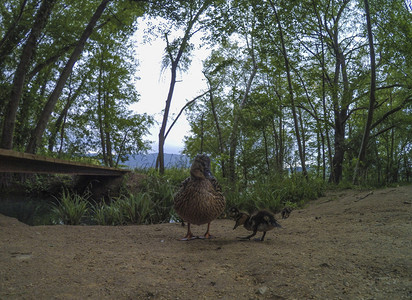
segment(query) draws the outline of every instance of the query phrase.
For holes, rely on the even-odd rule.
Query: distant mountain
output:
[[[131,169],[136,169],[134,168],[142,169],[155,168],[156,165],[157,153],[152,153],[150,154],[138,154],[130,155],[128,160],[122,164],[124,164]],[[172,167],[181,168],[189,168],[191,165],[189,157],[179,154],[164,154],[164,162],[165,168],[174,168]]]

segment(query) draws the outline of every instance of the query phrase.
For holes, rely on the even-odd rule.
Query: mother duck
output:
[[[176,212],[182,219],[188,223],[188,228],[186,236],[180,240],[190,240],[196,238],[191,231],[191,224],[199,225],[208,224],[206,233],[201,238],[212,238],[209,231],[211,222],[215,219],[224,211],[225,205],[225,199],[222,193],[220,185],[210,172],[210,158],[205,155],[197,155],[192,164],[190,171],[190,176],[182,182],[179,190],[176,194],[174,200],[174,208]]]

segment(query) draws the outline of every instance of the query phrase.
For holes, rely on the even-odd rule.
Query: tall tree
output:
[[[357,178],[359,170],[359,167],[361,167],[365,159],[367,146],[369,138],[371,127],[373,121],[373,117],[376,100],[375,98],[376,82],[376,73],[375,52],[373,40],[372,28],[370,15],[369,4],[368,0],[364,0],[365,11],[367,28],[368,35],[369,49],[370,49],[369,56],[370,54],[371,75],[369,97],[369,107],[365,126],[362,140],[359,152],[359,154],[354,173],[353,183],[356,183]]]
[[[68,113],[69,110],[82,91],[86,81],[88,78],[87,74],[83,74],[83,78],[80,84],[76,89],[72,87],[69,82],[69,92],[67,96],[66,102],[57,119],[54,124],[52,129],[50,131],[48,150],[52,153],[54,150],[55,145],[57,141],[57,135],[60,131],[60,141],[59,154],[61,154],[62,146],[63,148],[64,131]]]
[[[288,90],[290,98],[291,105],[295,131],[298,149],[303,175],[307,178],[306,164],[304,151],[301,139],[301,134],[300,132],[298,119],[296,109],[294,92],[293,91],[289,60],[285,44],[284,35],[280,19],[274,2],[270,0],[270,3],[272,7],[274,12],[280,38],[281,44],[281,51],[284,58],[288,84]]]
[[[4,74],[4,67],[6,63],[7,57],[11,57],[10,56],[16,46],[21,40],[30,30],[31,23],[33,23],[31,19],[27,20],[27,15],[33,15],[33,11],[30,11],[35,4],[28,3],[28,0],[24,0],[18,5],[5,3],[4,8],[0,10],[2,17],[0,22],[4,29],[5,30],[0,32],[4,33],[0,41],[0,78],[3,78]],[[12,9],[9,12],[7,8]],[[30,23],[30,26],[26,25]],[[36,17],[34,14],[34,18]]]
[[[246,54],[244,59],[245,61],[242,72],[244,73],[244,85],[239,95],[239,99],[235,99],[233,111],[233,119],[231,125],[231,130],[229,138],[229,155],[227,167],[227,173],[230,185],[234,190],[237,179],[236,172],[236,159],[239,142],[240,128],[240,121],[242,112],[248,103],[249,97],[252,90],[252,85],[258,70],[258,65],[255,51],[256,19],[253,13],[253,7],[246,6],[241,3],[237,3],[238,7],[233,7],[233,14],[238,16],[242,14],[244,19],[234,20],[234,22],[238,36],[244,44]]]
[[[169,114],[171,104],[177,79],[177,72],[181,64],[182,57],[189,52],[190,46],[189,41],[194,33],[193,28],[207,8],[211,5],[211,1],[179,1],[179,7],[175,7],[167,8],[174,10],[172,16],[176,16],[174,22],[183,23],[184,29],[183,37],[177,38],[173,41],[169,41],[170,35],[169,31],[164,32],[164,37],[166,41],[166,61],[168,65],[170,65],[171,76],[168,94],[166,100],[162,123],[159,133],[159,141],[158,164],[160,174],[164,174],[164,151],[165,135]]]
[[[38,119],[37,125],[31,135],[29,143],[26,149],[26,152],[31,153],[35,153],[39,142],[45,130],[50,117],[71,72],[76,62],[79,58],[83,50],[88,39],[92,33],[98,21],[102,15],[107,5],[112,0],[102,0],[102,1],[91,18],[89,22],[78,41],[70,57],[62,71],[53,91],[50,95],[46,104],[41,114]]]
[[[10,96],[4,120],[1,143],[0,148],[12,149],[13,145],[13,136],[15,127],[17,111],[25,83],[25,79],[29,69],[32,57],[36,47],[40,35],[47,23],[48,18],[51,13],[55,0],[43,0],[37,14],[32,28],[21,55],[20,62],[15,72]]]
[[[237,153],[237,149],[239,134],[239,124],[241,112],[246,105],[252,86],[252,84],[257,72],[257,65],[254,52],[253,41],[253,36],[251,39],[251,46],[250,50],[252,63],[252,68],[249,76],[240,102],[238,106],[234,110],[234,118],[232,124],[232,128],[231,133],[229,139],[229,153],[228,172],[228,176],[233,188],[236,181],[236,175],[235,158]]]
[[[213,117],[214,122],[216,129],[218,142],[219,150],[222,156],[226,151],[226,147],[224,142],[223,139],[222,131],[219,119],[217,114],[214,96],[214,91],[212,88],[212,79],[207,75],[205,71],[204,70],[204,75],[206,78],[208,82],[209,88],[209,100]],[[222,178],[227,176],[226,172],[225,161],[223,158],[221,161],[222,174]]]

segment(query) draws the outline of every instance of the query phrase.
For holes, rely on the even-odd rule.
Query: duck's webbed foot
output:
[[[208,223],[207,229],[206,233],[202,236],[198,237],[201,239],[210,239],[215,238],[215,237],[211,235],[209,231],[210,227],[210,223]]]
[[[251,237],[255,236],[257,232],[255,230],[251,235],[244,237],[237,237],[238,239],[243,240],[250,240]]]
[[[192,240],[197,238],[199,237],[194,236],[191,231],[190,227],[190,223],[188,223],[188,228],[186,236],[178,240],[183,241],[187,241]]]
[[[259,239],[256,238],[255,241],[259,241],[263,242],[266,234],[266,232],[267,231],[263,232],[263,234],[261,238]]]

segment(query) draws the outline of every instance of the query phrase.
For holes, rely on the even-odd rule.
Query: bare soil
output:
[[[288,219],[282,220],[277,216],[284,229],[278,229],[268,232],[264,242],[240,241],[235,238],[249,234],[242,228],[232,230],[234,224],[232,220],[223,219],[212,222],[211,233],[217,237],[210,240],[177,241],[187,230],[178,224],[109,227],[101,226],[29,226],[0,214],[0,299],[228,299],[412,299],[412,185],[371,191],[359,191],[349,190],[330,192],[326,196],[308,204],[306,208],[293,211]],[[201,235],[206,230],[205,226],[193,226],[194,233]]]

